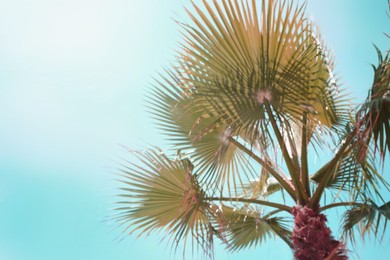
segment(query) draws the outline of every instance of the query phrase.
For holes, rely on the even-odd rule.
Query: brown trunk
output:
[[[330,229],[326,225],[326,216],[306,206],[294,206],[292,213],[293,213],[295,222],[292,237],[293,241],[294,259],[299,260],[320,260],[324,259],[329,260],[343,260],[348,259],[345,246],[342,242],[336,240],[332,237]]]

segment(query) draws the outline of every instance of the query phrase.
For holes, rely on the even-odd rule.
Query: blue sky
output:
[[[142,149],[146,144],[165,145],[144,111],[145,92],[163,67],[174,61],[174,52],[180,39],[177,25],[173,19],[186,20],[183,4],[189,6],[189,1],[169,0],[93,0],[14,0],[0,2],[0,259],[22,260],[37,259],[174,259],[167,245],[160,242],[161,235],[137,239],[131,236],[119,243],[116,239],[119,232],[112,223],[105,221],[113,205],[115,189],[119,185],[114,180],[118,159],[127,156],[120,145]],[[307,14],[317,23],[328,46],[336,54],[336,72],[358,102],[363,100],[372,81],[371,64],[377,61],[373,43],[377,44],[382,51],[388,49],[389,41],[383,34],[390,26],[390,21],[386,16],[387,0],[326,0],[308,0]],[[219,247],[216,252],[216,259],[291,259],[291,252],[279,241],[272,240],[261,248],[228,255]],[[386,236],[382,245],[374,245],[372,240],[366,240],[359,248],[360,259],[378,259],[390,253]]]

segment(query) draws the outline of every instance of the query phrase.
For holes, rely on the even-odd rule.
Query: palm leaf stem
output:
[[[318,207],[321,197],[329,181],[333,176],[334,171],[337,167],[340,161],[342,160],[344,152],[349,148],[351,143],[356,135],[358,129],[355,127],[353,131],[351,131],[338,151],[331,161],[326,165],[328,165],[326,174],[324,174],[324,177],[320,180],[318,185],[311,199],[310,206],[312,208],[314,208]]]
[[[219,201],[240,202],[257,204],[275,208],[282,211],[287,211],[285,212],[291,213],[292,208],[282,204],[266,201],[262,200],[252,199],[243,198],[239,198],[233,197],[235,198],[227,197],[205,197],[204,200],[211,201]]]
[[[302,131],[302,137],[301,158],[301,179],[306,192],[309,197],[310,197],[309,175],[308,170],[308,156],[307,143],[308,139],[307,130],[307,115],[306,111],[303,115],[303,117],[302,124],[303,122]]]
[[[265,219],[271,217],[271,216],[281,212],[285,210],[278,209],[273,211],[272,211],[268,213],[263,216],[261,216]]]
[[[309,198],[305,192],[302,184],[299,177],[300,169],[298,161],[295,157],[291,158],[288,152],[287,148],[277,124],[268,102],[265,102],[267,114],[271,122],[272,127],[279,144],[281,148],[283,157],[285,161],[295,188],[296,196],[298,199],[298,203],[306,204]]]
[[[329,204],[320,208],[319,211],[320,212],[327,210],[331,208],[337,207],[354,206],[360,206],[364,205],[364,203],[360,203],[351,201],[349,202],[341,202]]]
[[[250,150],[242,144],[232,137],[229,137],[229,141],[252,158],[268,171],[279,183],[288,193],[292,198],[296,202],[297,198],[294,190],[286,180],[277,172],[275,170],[270,164],[270,163],[265,161],[259,157],[252,151]]]

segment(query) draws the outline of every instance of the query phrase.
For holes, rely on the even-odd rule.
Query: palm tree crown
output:
[[[214,238],[221,239],[231,251],[258,245],[270,236],[277,235],[292,248],[296,259],[347,259],[345,245],[347,238],[354,240],[353,231],[357,228],[363,235],[372,232],[377,236],[390,217],[390,203],[384,201],[378,189],[389,186],[377,170],[375,155],[380,154],[382,163],[390,146],[390,59],[378,50],[379,64],[374,67],[375,76],[366,101],[355,109],[333,74],[333,60],[320,38],[319,30],[304,16],[305,6],[286,0],[262,0],[259,9],[255,0],[245,2],[236,0],[212,1],[203,0],[203,7],[193,4],[193,12],[187,11],[192,23],[182,24],[183,42],[177,56],[177,62],[162,75],[150,92],[148,107],[158,126],[166,135],[168,140],[176,149],[176,155],[170,157],[157,147],[141,152],[134,152],[139,162],[122,165],[123,192],[116,218],[127,232],[145,234],[155,230],[164,230],[175,246],[182,241],[202,250],[211,258]],[[342,242],[333,239],[323,211],[335,207],[345,207]],[[319,169],[311,173],[308,150],[330,150],[334,155]],[[285,200],[274,199],[277,193],[287,195]],[[325,200],[323,194],[331,194],[332,202]]]

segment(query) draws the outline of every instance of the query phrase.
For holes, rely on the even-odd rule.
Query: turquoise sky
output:
[[[174,259],[174,256],[164,242],[158,242],[163,235],[137,239],[131,236],[120,242],[116,239],[120,231],[107,219],[118,185],[114,180],[118,159],[128,156],[121,145],[136,149],[145,147],[145,144],[164,145],[144,110],[144,97],[148,87],[164,66],[174,61],[174,52],[180,40],[177,24],[172,19],[186,20],[183,5],[189,6],[189,1],[167,0],[20,0],[8,1],[2,0],[0,4],[0,259],[20,260],[43,259]],[[319,25],[326,43],[336,53],[336,72],[358,102],[364,99],[373,77],[371,65],[377,61],[373,43],[383,50],[389,49],[389,40],[382,33],[390,30],[390,21],[386,16],[387,0],[308,0],[307,14]],[[219,247],[216,251],[216,259],[291,259],[291,253],[281,241],[272,240],[261,248],[228,255]],[[381,259],[390,254],[388,234],[381,245],[374,245],[372,240],[366,240],[364,244],[358,244],[358,252],[361,259]],[[175,259],[182,258],[179,253]]]

